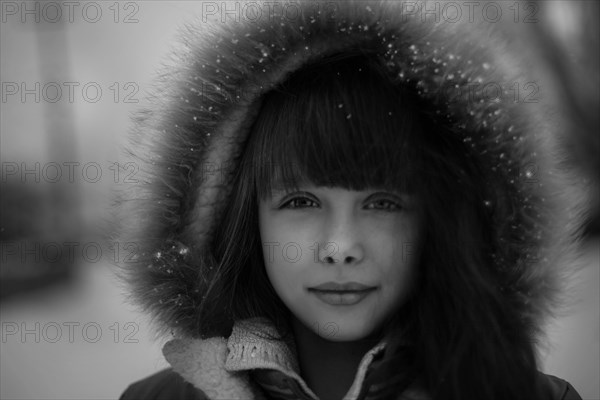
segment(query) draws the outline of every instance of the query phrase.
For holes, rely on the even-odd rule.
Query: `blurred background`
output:
[[[115,277],[113,264],[132,253],[127,243],[102,243],[101,234],[110,222],[110,188],[115,184],[126,184],[135,178],[135,166],[120,162],[119,150],[131,125],[130,114],[144,103],[145,93],[176,37],[178,25],[202,13],[202,2],[180,1],[63,2],[1,1],[0,31],[1,131],[0,232],[0,399],[116,399],[128,384],[167,366],[160,351],[162,342],[151,337],[148,320],[126,301],[126,292]],[[492,21],[510,44],[507,56],[525,57],[539,80],[546,101],[561,114],[570,164],[581,186],[589,186],[590,217],[583,233],[581,271],[574,281],[575,309],[548,326],[549,342],[539,348],[544,372],[569,380],[585,399],[600,399],[600,301],[599,156],[598,114],[599,84],[599,9],[596,1],[502,2],[504,17]]]

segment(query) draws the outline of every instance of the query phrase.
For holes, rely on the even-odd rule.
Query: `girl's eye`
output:
[[[376,200],[368,204],[366,208],[369,209],[379,210],[384,211],[398,211],[402,210],[402,206],[396,202],[386,199],[379,199],[381,200]]]
[[[296,194],[289,195],[282,199],[280,203],[279,209],[286,209],[297,210],[313,208],[319,208],[319,201],[313,198],[313,196],[306,193],[294,193]],[[384,212],[399,212],[404,210],[404,203],[396,198],[388,198],[381,196],[372,195],[366,201],[365,209]]]
[[[314,201],[306,197],[296,197],[284,203],[280,208],[287,209],[298,209],[315,207],[317,203]]]

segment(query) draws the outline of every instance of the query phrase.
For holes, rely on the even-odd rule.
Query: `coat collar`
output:
[[[250,379],[250,372],[256,370],[265,370],[276,371],[296,381],[300,388],[311,398],[317,400],[318,398],[307,385],[300,375],[295,345],[293,341],[276,340],[279,335],[273,324],[265,318],[254,318],[235,322],[230,338],[216,337],[205,339],[174,339],[164,345],[163,354],[174,370],[186,380],[205,393],[209,398],[246,399],[259,399],[263,397],[256,383]],[[358,398],[368,369],[376,356],[385,350],[386,345],[383,340],[366,353],[360,363],[354,381],[343,400],[353,400]]]

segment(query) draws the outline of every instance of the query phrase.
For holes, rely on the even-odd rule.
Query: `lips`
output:
[[[309,291],[316,291],[339,292],[353,292],[370,290],[376,288],[373,286],[369,286],[355,282],[341,283],[332,282],[329,282],[313,287],[308,288]]]
[[[353,305],[359,303],[378,287],[369,286],[354,282],[343,283],[328,282],[317,286],[308,288],[308,291],[315,295],[319,299],[325,303],[336,306],[347,305]]]

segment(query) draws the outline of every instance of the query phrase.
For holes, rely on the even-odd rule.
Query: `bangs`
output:
[[[415,189],[420,151],[416,139],[421,131],[418,121],[417,100],[408,93],[393,85],[386,75],[386,70],[375,60],[362,55],[350,57],[346,56],[332,56],[323,61],[306,67],[294,74],[282,85],[266,95],[252,130],[249,147],[256,192],[261,200],[271,195],[273,189],[297,190],[302,183],[311,183],[317,186],[336,187],[357,191],[376,188],[412,193]]]

